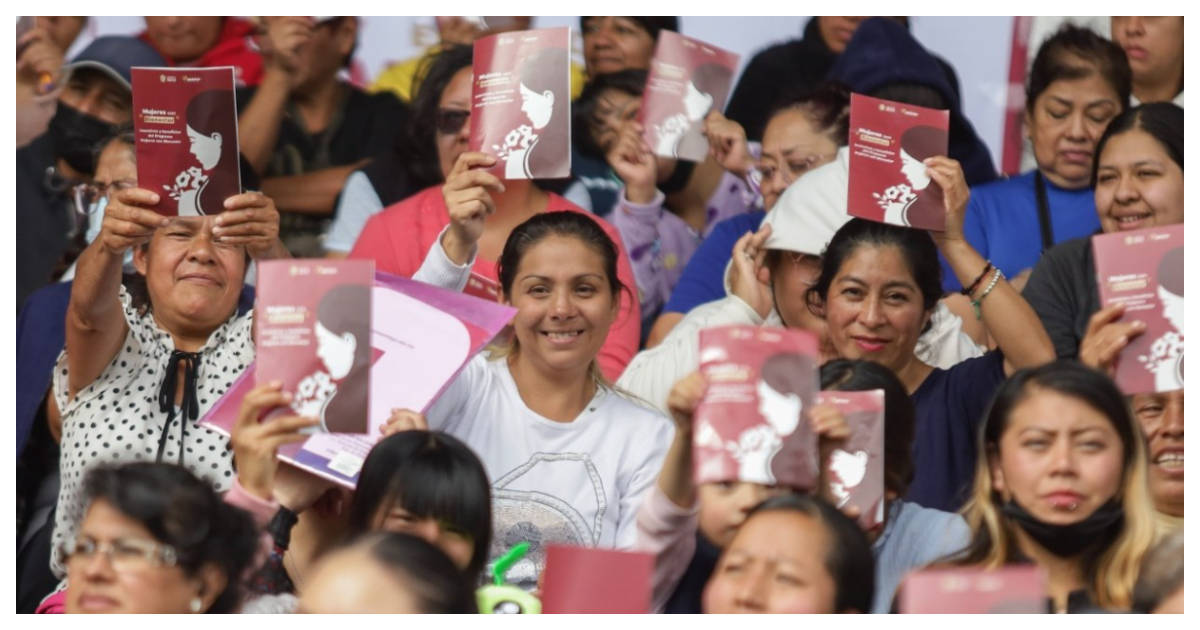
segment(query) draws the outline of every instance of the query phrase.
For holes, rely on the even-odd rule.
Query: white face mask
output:
[[[101,228],[109,198],[105,196],[89,206],[87,214],[87,229],[85,233],[86,243],[91,244],[97,237]],[[131,267],[133,256],[133,249],[128,249],[125,254],[123,265],[127,268]]]

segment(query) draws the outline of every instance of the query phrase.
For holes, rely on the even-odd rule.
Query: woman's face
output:
[[[409,586],[384,567],[365,550],[356,547],[332,552],[320,560],[313,568],[300,591],[296,612],[314,614],[415,614],[424,612],[420,607]]]
[[[1112,39],[1125,50],[1135,83],[1150,85],[1170,84],[1182,80],[1184,41],[1184,18],[1180,16],[1164,16],[1142,17],[1112,16],[1111,21]]]
[[[357,341],[352,333],[348,332],[341,335],[335,334],[329,330],[318,321],[314,326],[315,335],[317,342],[317,356],[321,359],[330,375],[334,379],[341,379],[348,375],[354,363]]]
[[[1029,134],[1038,168],[1045,178],[1059,187],[1070,189],[1085,189],[1089,183],[1096,144],[1110,120],[1119,114],[1123,108],[1116,91],[1097,71],[1080,79],[1062,79],[1052,82],[1035,100],[1031,111],[1026,111],[1025,124]]]
[[[590,126],[591,137],[597,146],[606,154],[616,142],[621,128],[627,122],[636,119],[639,113],[641,104],[641,98],[623,91],[614,89],[609,89],[601,92],[597,97]]]
[[[586,72],[590,78],[603,73],[610,73],[628,69],[649,69],[656,41],[639,23],[626,17],[598,16],[588,18],[583,25],[583,50]]]
[[[453,76],[439,98],[438,107],[440,111],[460,112],[458,116],[464,122],[456,132],[448,132],[442,129],[435,129],[435,135],[439,162],[443,178],[447,177],[459,155],[467,150],[470,130],[470,113],[472,73],[470,67],[464,67]]]
[[[713,97],[701,91],[689,80],[683,101],[685,112],[689,120],[694,122],[703,119],[707,114],[713,103]]]
[[[819,279],[821,261],[820,257],[789,251],[781,251],[779,260],[772,268],[770,278],[776,308],[782,320],[788,328],[799,328],[814,333],[826,344],[828,338],[826,321],[811,312],[808,306],[807,292]]]
[[[246,256],[244,247],[217,243],[212,233],[215,216],[194,216],[190,217],[172,217],[168,225],[157,229],[146,247],[135,248],[133,260],[138,272],[145,276],[154,315],[159,324],[173,334],[206,336],[228,319],[234,311],[243,285]]]
[[[799,423],[803,405],[799,396],[795,394],[778,392],[764,381],[760,380],[757,386],[757,391],[759,403],[758,408],[759,413],[779,435],[784,436],[791,434],[796,428]]]
[[[1132,129],[1109,138],[1099,159],[1095,197],[1095,203],[1103,232],[1110,233],[1184,223],[1184,184],[1182,168],[1174,162],[1155,138],[1140,129]]]
[[[222,137],[220,133],[214,132],[210,137],[196,131],[189,125],[186,130],[190,143],[190,153],[195,156],[205,170],[212,170],[217,164],[221,156]]]
[[[999,441],[998,453],[991,456],[993,487],[1006,501],[1013,499],[1040,522],[1055,525],[1068,525],[1082,521],[1115,496],[1121,489],[1123,465],[1122,441],[1106,416],[1080,400],[1049,389],[1035,388],[1011,410],[1008,424]]]
[[[924,190],[930,184],[930,178],[927,172],[926,166],[920,161],[910,155],[902,149],[900,150],[901,162],[901,171],[908,180],[914,190]]]
[[[471,534],[464,529],[448,522],[440,521],[432,517],[419,517],[409,512],[396,503],[389,508],[383,508],[376,516],[374,529],[388,532],[410,534],[421,538],[442,550],[454,563],[460,569],[465,571],[470,564],[474,553],[474,542]]]
[[[221,589],[206,588],[199,579],[190,578],[179,568],[163,561],[162,547],[141,523],[125,515],[104,500],[97,500],[90,505],[77,535],[77,551],[82,543],[95,543],[101,546],[91,553],[79,551],[66,560],[67,579],[69,583],[65,603],[66,613],[188,613],[193,599],[200,596],[205,610],[215,600]],[[112,550],[106,554],[99,549]]]
[[[170,16],[144,17],[146,24],[146,33],[160,52],[165,56],[177,63],[192,61],[200,57],[217,43],[222,28],[223,18],[218,16],[194,16],[190,17]]]
[[[817,16],[819,34],[826,45],[834,54],[841,54],[851,39],[858,26],[867,17],[863,16]]]
[[[834,579],[825,568],[825,556],[832,542],[822,525],[807,515],[795,512],[773,510],[756,514],[743,524],[718,562],[703,594],[703,611],[710,614],[753,613],[834,613],[837,589]]]
[[[542,370],[567,371],[585,369],[597,355],[617,314],[618,296],[611,292],[602,255],[576,237],[547,236],[527,250],[518,265],[508,302],[519,310],[512,323],[519,346],[518,361],[531,361]]]
[[[723,482],[701,484],[698,488],[699,509],[698,520],[699,529],[710,542],[723,549],[728,546],[751,509],[767,499],[784,493],[787,489],[750,482],[729,481]]]
[[[529,117],[535,129],[544,128],[549,122],[553,114],[553,109],[555,100],[553,92],[549,90],[539,93],[528,88],[521,82],[520,91],[522,102],[521,110]]]
[[[1149,479],[1150,491],[1158,511],[1183,517],[1184,493],[1184,395],[1183,390],[1162,393],[1138,394],[1131,397],[1131,409],[1140,426],[1147,441],[1149,456]]]
[[[834,160],[838,149],[836,143],[826,135],[815,130],[809,118],[800,109],[790,108],[779,112],[769,120],[763,134],[762,153],[759,166],[762,176],[761,190],[766,211],[772,209],[782,192],[803,173]]]
[[[874,360],[897,373],[912,360],[915,345],[929,317],[923,306],[922,294],[899,248],[864,244],[855,249],[844,261],[830,285],[825,306],[825,318],[831,342],[841,358]]]

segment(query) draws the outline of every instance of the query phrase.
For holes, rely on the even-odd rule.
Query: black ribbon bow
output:
[[[178,463],[182,466],[186,439],[186,430],[189,420],[198,419],[198,405],[196,391],[196,370],[200,358],[200,354],[175,350],[170,356],[159,391],[159,410],[168,414],[159,442],[156,461],[161,463],[171,423],[176,415],[174,401],[178,383],[179,366],[182,362],[184,370],[184,388],[180,408],[182,412]]]

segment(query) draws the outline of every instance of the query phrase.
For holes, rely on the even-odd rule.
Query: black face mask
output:
[[[59,101],[56,112],[49,125],[54,156],[62,159],[75,170],[89,175],[95,172],[95,148],[100,142],[115,133],[118,127],[79,111]]]
[[[1001,510],[1004,515],[1013,520],[1040,545],[1055,555],[1066,558],[1073,557],[1091,547],[1105,546],[1119,533],[1123,524],[1124,513],[1122,505],[1115,500],[1111,499],[1082,521],[1068,525],[1056,525],[1044,523],[1033,516],[1013,500],[1008,501]]]

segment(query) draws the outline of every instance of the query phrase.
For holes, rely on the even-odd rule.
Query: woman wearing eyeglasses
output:
[[[112,468],[96,468],[88,475],[84,487],[90,504],[77,534],[62,545],[69,585],[64,600],[45,602],[38,612],[62,612],[62,603],[67,613],[236,613],[241,601],[241,576],[254,559],[260,542],[256,526],[249,513],[227,504],[210,486],[178,465],[138,463]]]
[[[433,64],[417,98],[423,100],[425,88],[436,85],[441,72],[455,59],[463,62],[442,89],[438,102],[434,140],[426,145],[437,150],[423,158],[425,167],[438,163],[446,179],[443,185],[429,187],[369,218],[348,257],[375,260],[377,270],[412,277],[450,222],[450,209],[482,210],[486,217],[478,243],[478,254],[471,268],[466,293],[498,301],[500,293],[496,262],[512,229],[534,215],[556,211],[586,212],[557,194],[543,191],[528,179],[503,180],[481,169],[496,165],[494,155],[467,151],[471,97],[470,48],[448,50]],[[607,378],[614,381],[637,351],[639,338],[638,299],[622,292],[620,311],[599,354],[599,365]],[[597,222],[619,247],[618,277],[625,286],[636,286],[630,263],[616,228],[598,218]],[[414,120],[420,130],[421,120],[431,120],[419,101],[415,105]]]

